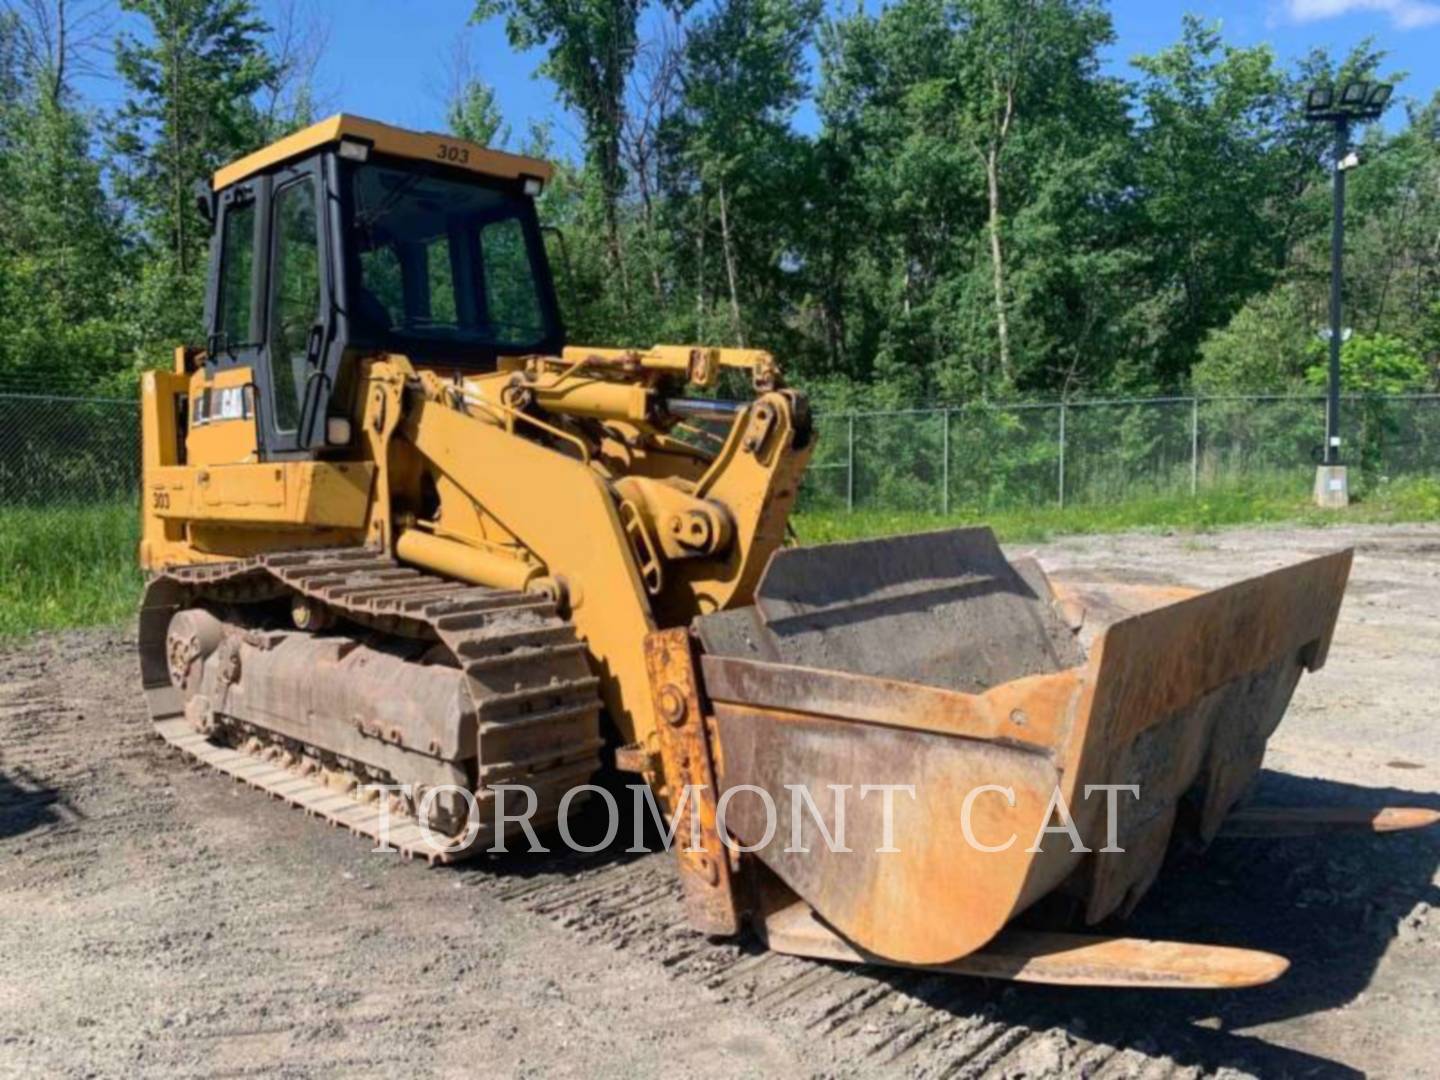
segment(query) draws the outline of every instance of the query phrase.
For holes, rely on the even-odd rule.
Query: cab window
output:
[[[560,337],[561,332],[547,303],[548,277],[543,249],[533,225],[533,206],[526,197],[484,179],[372,162],[351,167],[347,174],[352,199],[348,244],[355,272],[350,281],[350,314],[366,341],[401,351],[485,349],[511,353],[534,350]]]
[[[320,309],[320,268],[315,190],[313,182],[307,178],[283,187],[275,194],[273,210],[273,239],[274,259],[271,283],[269,338],[272,391],[276,429],[285,433],[297,428],[309,369],[307,346]]]
[[[230,205],[225,214],[222,244],[218,329],[222,347],[230,348],[252,343],[250,324],[254,260],[255,203],[248,203]]]
[[[544,336],[545,328],[525,236],[520,222],[512,216],[482,227],[480,236],[486,309],[490,323],[502,339],[516,341],[532,341]]]

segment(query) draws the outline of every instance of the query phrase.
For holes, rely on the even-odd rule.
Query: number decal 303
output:
[[[437,155],[437,159],[449,162],[463,164],[468,163],[470,154],[469,148],[440,143]]]
[[[168,492],[159,488],[155,488],[152,493],[152,507],[157,510],[165,510],[170,508],[170,496]]]

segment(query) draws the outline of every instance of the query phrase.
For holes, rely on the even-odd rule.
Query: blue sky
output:
[[[328,44],[317,74],[325,105],[409,127],[434,129],[442,126],[444,101],[457,41],[464,40],[474,73],[495,86],[508,122],[522,134],[531,120],[551,118],[560,150],[576,146],[577,122],[562,113],[549,83],[532,77],[541,55],[512,53],[499,20],[473,27],[466,24],[472,6],[467,0],[297,0],[328,32]],[[1285,61],[1322,45],[1338,56],[1369,35],[1390,54],[1391,69],[1408,72],[1398,96],[1428,99],[1440,83],[1440,0],[1194,0],[1175,4],[1154,0],[1113,0],[1110,5],[1118,39],[1107,60],[1114,70],[1125,71],[1131,57],[1163,48],[1177,40],[1183,12],[1221,21],[1226,40],[1239,46],[1269,42]],[[115,85],[99,83],[87,88],[98,100],[110,99],[119,92]],[[260,8],[270,19],[285,0],[261,0]],[[865,0],[871,10],[880,7],[878,0]]]

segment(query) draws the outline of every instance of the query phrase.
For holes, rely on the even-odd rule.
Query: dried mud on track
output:
[[[857,1074],[876,1070],[929,1076],[1434,1075],[1434,1032],[1440,1020],[1440,835],[1218,844],[1203,858],[1176,856],[1125,932],[1269,948],[1292,958],[1291,972],[1272,986],[1234,993],[1067,991],[817,963],[708,942],[683,928],[667,856],[531,856],[432,871],[385,856],[241,785],[203,771],[150,736],[135,673],[133,628],[54,635],[0,649],[0,1075],[617,1074]],[[1123,536],[1062,541],[1037,549],[1048,566],[1105,567],[1126,578],[1210,585],[1352,543],[1357,561],[1328,667],[1305,680],[1273,742],[1258,797],[1274,803],[1440,804],[1440,527],[1238,531],[1191,537]]]

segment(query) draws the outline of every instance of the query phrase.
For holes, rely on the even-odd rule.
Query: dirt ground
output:
[[[1436,1075],[1435,1031],[1440,1019],[1440,830],[1378,839],[1221,841],[1203,858],[1174,858],[1126,932],[1259,947],[1291,957],[1291,972],[1271,986],[1240,992],[1065,991],[932,975],[832,966],[704,941],[683,928],[667,856],[532,856],[439,871],[401,863],[252,790],[200,770],[150,737],[135,676],[133,628],[48,636],[0,651],[0,1075],[615,1075],[896,1073],[963,1076]],[[1037,549],[1047,566],[1104,566],[1145,578],[1209,585],[1345,545],[1357,547],[1356,566],[1327,668],[1304,681],[1273,743],[1257,797],[1277,803],[1440,804],[1440,526],[1317,530],[1263,529],[1192,537],[1143,535],[1067,540]]]

